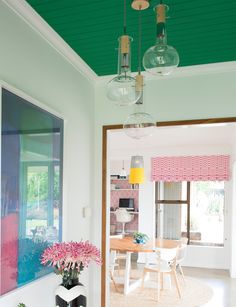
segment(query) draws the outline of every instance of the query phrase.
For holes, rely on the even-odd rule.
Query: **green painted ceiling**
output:
[[[115,74],[117,70],[117,38],[122,34],[123,24],[123,0],[26,0],[41,16],[79,55],[99,76],[104,75]],[[230,61],[236,60],[236,0],[166,0],[165,2],[170,8],[169,14],[170,18],[167,21],[168,44],[174,46],[180,54],[180,66],[185,66]],[[158,2],[153,0],[150,7],[142,13],[143,42],[142,53],[151,46],[155,44],[155,16],[153,10],[153,5]],[[137,71],[137,39],[138,12],[130,8],[131,1],[127,0],[127,31],[134,39],[132,46],[132,71]]]

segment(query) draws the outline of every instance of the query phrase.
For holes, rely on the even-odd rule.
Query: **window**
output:
[[[178,239],[181,237],[188,237],[190,243],[188,244],[210,246],[208,245],[223,246],[224,238],[224,181],[194,181],[188,182],[184,181],[180,182],[168,182],[160,181],[156,183],[156,236],[171,239]]]
[[[198,240],[191,239],[192,244],[214,245],[218,245],[223,246],[224,234],[224,182],[222,181],[217,182],[213,181],[208,181],[200,182],[191,182],[190,199],[190,233],[199,233],[202,237]]]

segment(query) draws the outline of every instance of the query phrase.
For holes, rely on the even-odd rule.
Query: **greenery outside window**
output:
[[[166,182],[160,181],[156,183],[156,236],[168,239],[178,239],[181,237],[187,237],[189,240],[189,244],[195,245],[212,246],[224,246],[224,200],[225,196],[224,181],[216,181]]]

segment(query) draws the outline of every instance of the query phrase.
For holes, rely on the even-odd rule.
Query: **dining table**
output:
[[[116,238],[114,237],[110,238],[110,250],[114,252],[121,252],[126,254],[126,259],[124,277],[124,291],[123,291],[125,295],[129,293],[136,288],[141,285],[141,278],[136,280],[133,282],[130,281],[131,265],[131,253],[150,253],[155,252],[156,248],[176,248],[181,245],[181,240],[176,240],[162,239],[160,238],[147,241],[145,244],[141,244],[135,243],[133,237],[128,236],[121,238]]]

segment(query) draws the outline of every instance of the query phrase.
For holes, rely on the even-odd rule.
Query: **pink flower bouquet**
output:
[[[100,266],[102,262],[101,259],[100,250],[95,246],[88,241],[82,241],[78,242],[69,242],[55,243],[43,251],[41,262],[44,266],[45,265],[51,266],[55,268],[55,273],[62,275],[62,282],[63,286],[68,287],[72,281],[78,279],[80,273],[84,268],[88,266],[90,262],[94,262]]]

